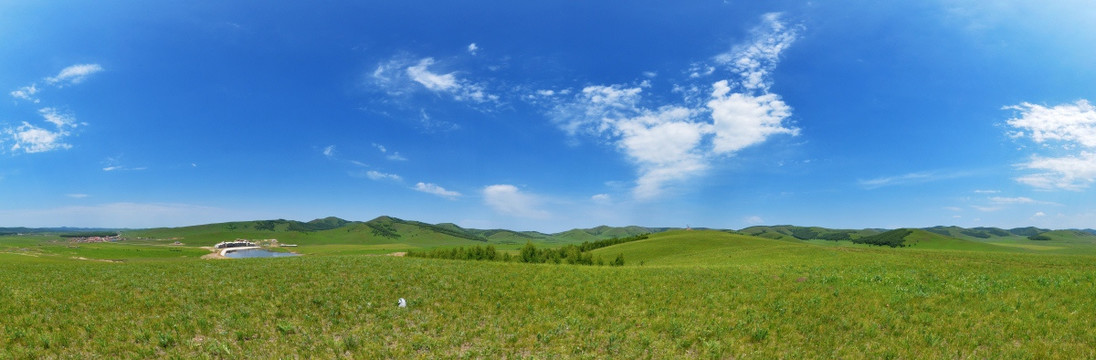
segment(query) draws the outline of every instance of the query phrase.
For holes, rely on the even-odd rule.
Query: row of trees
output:
[[[418,251],[409,251],[406,256],[426,258],[507,262],[514,261],[526,263],[548,263],[559,264],[623,266],[624,262],[623,254],[618,254],[612,261],[606,261],[600,256],[594,256],[588,252],[595,249],[628,242],[647,239],[647,234],[621,238],[614,238],[583,243],[579,245],[567,245],[557,249],[543,248],[537,248],[532,242],[528,242],[521,249],[517,257],[507,252],[500,252],[493,245],[450,248],[442,248]]]
[[[464,247],[448,248],[439,248],[419,251],[413,250],[407,252],[406,256],[413,257],[462,260],[495,261],[513,261],[513,256],[508,253],[497,251],[493,245],[488,245],[484,247],[477,245],[466,248]]]
[[[570,245],[555,249],[539,249],[529,241],[522,249],[519,254],[518,261],[528,263],[544,263],[586,265],[606,265],[606,263],[600,256],[596,257],[587,252],[583,252],[580,246]],[[621,253],[613,261],[607,263],[611,266],[620,266],[624,265],[624,259]]]

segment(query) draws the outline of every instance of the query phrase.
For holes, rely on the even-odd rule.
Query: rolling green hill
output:
[[[825,257],[833,254],[832,250],[825,247],[799,242],[792,242],[711,230],[674,230],[650,235],[648,239],[630,242],[591,251],[592,255],[610,259],[622,253],[628,265],[694,265],[705,266],[770,261],[774,259],[785,261],[796,258]]]
[[[974,251],[1003,251],[1009,249],[1003,247],[986,243],[968,240],[954,237],[946,236],[920,229],[912,229],[909,235],[905,236],[905,245],[912,248],[921,249],[971,250]]]
[[[279,243],[298,245],[301,253],[382,253],[427,248],[494,244],[503,249],[515,249],[528,242],[550,246],[580,243],[618,237],[624,237],[666,230],[665,228],[648,228],[635,226],[623,227],[600,226],[588,229],[576,229],[554,234],[547,234],[531,231],[517,231],[502,229],[467,229],[451,223],[431,224],[385,216],[381,216],[365,222],[352,221],[331,217],[304,222],[282,219],[232,222],[173,228],[161,228],[125,231],[123,235],[129,238],[154,243],[169,243],[178,241],[190,246],[211,246],[222,241],[239,239],[277,239]]]
[[[780,240],[829,240],[833,241],[850,240],[879,233],[880,231],[873,229],[849,230],[851,229],[832,229],[820,227],[806,227],[787,225],[778,225],[774,226],[753,226],[737,231],[742,234],[761,237]]]

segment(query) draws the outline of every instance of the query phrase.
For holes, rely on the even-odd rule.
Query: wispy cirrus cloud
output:
[[[104,70],[99,64],[78,64],[64,68],[55,76],[45,78],[46,83],[52,85],[59,87],[63,87],[69,85],[78,84],[82,82],[88,77],[93,74],[100,72]]]
[[[1033,153],[1026,162],[1016,164],[1017,168],[1033,172],[1015,177],[1018,182],[1043,190],[1066,190],[1079,191],[1089,187],[1096,179],[1096,108],[1084,98],[1070,104],[1062,104],[1050,107],[1027,102],[1003,108],[1015,111],[1017,115],[1006,122],[1010,129],[1008,134],[1015,139],[1025,139],[1040,145],[1042,150],[1051,150],[1058,154],[1066,153],[1066,155],[1048,156]]]
[[[592,135],[614,144],[636,165],[638,175],[632,195],[638,199],[651,199],[662,195],[667,187],[704,174],[717,158],[733,155],[741,150],[764,142],[772,136],[780,134],[795,136],[800,130],[787,122],[793,111],[777,94],[770,92],[771,74],[778,64],[781,53],[790,46],[798,36],[799,27],[786,25],[777,12],[762,16],[762,24],[754,29],[750,40],[714,57],[715,66],[695,64],[689,68],[696,79],[715,73],[717,65],[727,70],[731,77],[710,83],[706,99],[698,102],[699,85],[675,85],[675,89],[698,89],[681,91],[686,97],[678,104],[651,104],[641,95],[650,82],[645,81],[633,86],[617,84],[587,86],[571,97],[558,100],[549,113],[558,126],[569,135]],[[538,96],[554,96],[555,92],[541,91]]]
[[[385,180],[395,181],[399,182],[403,180],[401,176],[396,174],[386,173],[370,170],[365,173],[368,178],[372,180],[378,181]]]
[[[38,103],[41,101],[35,96],[38,92],[37,84],[31,84],[10,92],[10,95],[15,98],[21,100],[29,101],[34,103]]]
[[[443,72],[436,69],[441,66],[434,57],[425,57],[416,59],[406,54],[401,54],[379,63],[372,73],[370,79],[373,86],[382,90],[391,96],[406,96],[423,91],[439,95],[446,95],[456,101],[480,104],[493,103],[500,101],[500,96],[489,92],[484,84],[461,77],[458,71]]]
[[[909,185],[920,184],[952,179],[967,177],[973,175],[973,172],[962,171],[956,172],[932,171],[923,171],[891,176],[886,176],[863,180],[859,180],[858,184],[867,189],[874,189],[892,186]]]
[[[395,151],[389,152],[389,150],[386,146],[376,143],[372,143],[373,147],[374,147],[383,154],[385,155],[385,158],[391,161],[408,161],[408,159],[400,154],[400,153]]]

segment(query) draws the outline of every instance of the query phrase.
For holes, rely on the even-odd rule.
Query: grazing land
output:
[[[677,230],[653,232],[647,238],[589,250],[591,256],[626,259],[624,267],[370,256],[389,251],[490,244],[515,255],[525,242],[547,247],[577,244],[597,237],[525,234],[530,238],[517,244],[518,236],[486,241],[427,231],[421,226],[394,222],[389,236],[375,236],[363,222],[298,232],[287,229],[225,229],[225,223],[202,227],[124,232],[122,241],[86,244],[47,234],[0,236],[0,358],[333,358],[871,358],[1096,358],[1096,335],[1096,259],[1092,237],[1084,232],[1044,232],[1049,240],[1029,240],[1029,235],[951,236],[923,229],[909,229],[896,247],[824,239],[829,229],[804,240],[769,230],[752,237],[751,231]],[[284,243],[299,243],[300,257],[202,261],[203,248],[226,238],[277,238]],[[855,239],[883,234],[885,230],[846,232]],[[368,236],[351,237],[356,225]],[[406,309],[395,306],[400,297],[409,301]]]

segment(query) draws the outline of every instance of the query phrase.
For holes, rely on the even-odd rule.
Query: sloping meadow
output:
[[[786,242],[752,243],[738,238],[739,245],[714,248],[704,264],[661,265],[646,248],[647,265],[638,265],[642,254],[634,252],[627,266],[615,268],[359,256],[342,256],[135,263],[68,262],[0,261],[0,358],[167,358],[283,358],[288,357],[417,358],[476,357],[491,358],[811,358],[1096,357],[1091,345],[1096,342],[1096,266],[1090,257],[893,249],[831,248],[805,244],[789,247]],[[396,307],[399,297],[408,300],[407,308]],[[702,252],[695,243],[682,247]],[[598,250],[612,255],[613,247]]]

